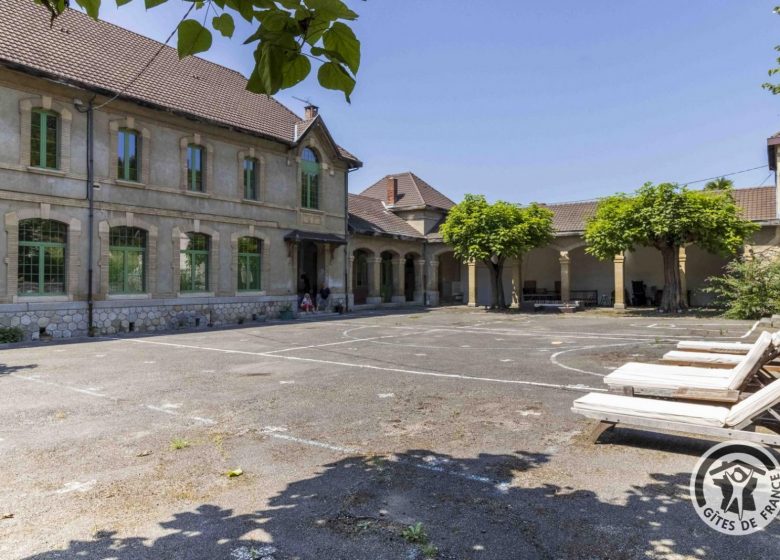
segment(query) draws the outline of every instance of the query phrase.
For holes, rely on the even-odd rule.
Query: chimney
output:
[[[386,201],[387,205],[391,206],[395,204],[397,200],[398,196],[398,180],[394,177],[391,176],[387,177],[386,192]]]
[[[311,120],[315,118],[318,114],[319,107],[315,106],[311,104],[309,104],[305,106],[305,119],[307,120]]]

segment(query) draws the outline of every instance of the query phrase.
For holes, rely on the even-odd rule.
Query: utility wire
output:
[[[727,177],[761,169],[766,168],[767,164],[752,168],[734,172],[723,174],[703,179],[699,179],[694,181],[686,181],[680,182],[680,184],[687,185],[695,184],[712,180],[715,180],[723,177]]]
[[[194,1],[170,34],[164,43],[162,43],[157,51],[140,71],[131,79],[129,83],[112,97],[101,104],[94,107],[93,109],[99,109],[114,101],[128,90],[151,66],[171,40],[181,24],[189,15],[195,7],[196,3]]]

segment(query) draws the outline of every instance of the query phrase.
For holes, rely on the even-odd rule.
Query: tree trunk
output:
[[[491,308],[496,309],[505,307],[505,298],[503,292],[503,284],[502,280],[503,272],[503,260],[496,263],[488,260],[484,262],[492,272],[492,289]]]
[[[681,281],[679,261],[679,247],[675,245],[671,246],[664,246],[660,248],[663,260],[664,284],[663,295],[661,305],[661,309],[668,312],[677,312],[687,308],[684,296],[681,292]]]

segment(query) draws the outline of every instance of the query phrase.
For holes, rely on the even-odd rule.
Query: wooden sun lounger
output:
[[[760,370],[777,355],[777,348],[772,344],[773,336],[766,332],[761,335],[748,353],[735,365],[730,369],[708,368],[636,363],[632,362],[625,364],[604,378],[611,391],[630,396],[641,395],[690,400],[700,400],[714,402],[738,402],[743,392],[751,384],[763,385],[772,381],[774,377]]]
[[[745,354],[738,354],[688,351],[673,350],[666,353],[661,359],[670,364],[683,365],[687,365],[716,368],[732,368],[737,365],[745,358]],[[777,358],[767,363],[770,366],[780,366],[780,362]]]
[[[677,350],[682,351],[693,352],[725,353],[730,354],[747,354],[753,346],[753,343],[713,341],[698,340],[685,340],[677,342]],[[780,330],[772,336],[780,339]],[[773,342],[777,345],[780,341],[776,338]]]
[[[780,419],[780,414],[774,409],[780,402],[780,380],[777,380],[730,408],[719,406],[659,400],[600,393],[590,393],[574,401],[572,412],[600,421],[593,433],[594,443],[602,433],[617,426],[628,426],[648,429],[654,431],[693,434],[705,437],[746,440],[780,448],[780,436],[777,432],[777,423]],[[761,425],[769,426],[776,433],[766,433],[754,431]]]

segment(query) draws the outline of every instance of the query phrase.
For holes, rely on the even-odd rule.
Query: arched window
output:
[[[204,234],[191,232],[182,235],[180,243],[180,292],[205,292],[209,290],[209,269],[210,237]]]
[[[303,149],[301,157],[301,183],[302,191],[301,206],[305,208],[315,209],[319,209],[319,186],[320,164],[316,153],[309,147]]]
[[[59,116],[56,112],[35,107],[31,112],[31,154],[30,166],[52,169],[57,169],[59,165]]]
[[[60,295],[66,293],[66,272],[67,225],[57,221],[34,218],[20,221],[19,226],[18,281],[18,294],[23,295]]]
[[[117,153],[117,177],[121,180],[136,182],[139,180],[140,158],[140,134],[135,130],[125,128],[121,128],[118,132]]]
[[[122,226],[111,228],[109,235],[109,292],[119,294],[145,293],[146,284],[146,274],[145,270],[147,237],[146,233],[143,229]]]
[[[237,289],[240,291],[261,291],[261,272],[262,240],[252,237],[241,237],[238,241],[238,284]]]

